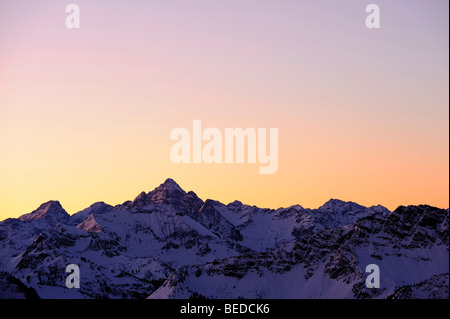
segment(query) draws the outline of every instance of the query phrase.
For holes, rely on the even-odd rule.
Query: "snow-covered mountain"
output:
[[[186,298],[199,295],[214,298],[448,298],[449,248],[448,241],[448,211],[424,205],[401,207],[392,212],[381,206],[365,207],[354,203],[332,199],[317,209],[306,209],[298,205],[274,210],[245,205],[237,201],[226,205],[214,200],[201,200],[193,191],[185,192],[173,179],[167,179],[163,184],[148,193],[142,192],[135,199],[113,207],[100,201],[70,217],[58,201],[48,201],[31,213],[0,222],[0,298]],[[381,287],[369,289],[365,284],[365,266],[376,263],[380,269]],[[67,264],[77,264],[80,270],[80,288],[68,289],[65,284]]]

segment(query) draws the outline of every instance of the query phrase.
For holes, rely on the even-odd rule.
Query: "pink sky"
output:
[[[391,210],[402,204],[427,204],[448,208],[449,186],[448,1],[376,1],[381,10],[381,29],[368,30],[365,23],[365,1],[74,1],[81,9],[81,28],[70,30],[65,27],[65,2],[48,0],[26,1],[2,1],[0,12],[0,219],[27,213],[46,200],[58,199],[70,214],[101,200],[114,205],[133,198],[142,190],[149,191],[170,176],[187,190],[194,189],[202,199],[212,198],[226,202],[238,199],[249,204],[275,208],[295,204],[316,208],[332,197],[354,201],[364,205],[383,204]],[[204,125],[223,129],[227,127],[277,127],[279,131],[279,171],[272,176],[258,175],[258,165],[211,165],[173,164],[169,157],[171,129],[178,127],[192,128],[193,119],[200,119]]]

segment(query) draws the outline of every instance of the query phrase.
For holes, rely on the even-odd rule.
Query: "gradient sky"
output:
[[[253,0],[202,1],[198,0],[158,1],[74,0],[81,10],[81,29],[67,29],[65,7],[72,2],[57,0],[13,1],[0,2],[0,220],[30,212],[48,199],[59,200],[70,215],[99,200],[115,205],[134,198],[143,190],[148,192],[171,176],[186,190],[193,190],[203,199],[211,198],[227,203],[236,199],[248,204],[274,208],[296,204],[311,208],[318,207],[331,198],[353,201],[366,206],[381,204],[392,210],[400,205],[428,204],[444,208],[449,207],[449,19],[448,0],[347,1]],[[204,128],[216,127],[223,131],[226,127],[279,128],[279,168],[275,175],[258,174],[259,164],[173,164],[168,153],[174,143],[168,139],[171,130],[178,127],[192,128],[193,119],[200,119]],[[365,6],[371,3],[379,4],[381,11],[381,29],[367,29]]]

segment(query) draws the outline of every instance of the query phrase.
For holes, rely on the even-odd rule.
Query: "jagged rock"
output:
[[[11,291],[17,291],[16,298],[26,297],[25,292],[45,298],[186,298],[192,296],[211,298],[443,298],[448,297],[448,211],[425,205],[400,207],[392,213],[382,206],[365,207],[355,203],[332,199],[317,209],[307,209],[299,205],[273,210],[246,205],[238,201],[226,205],[214,200],[203,201],[193,191],[185,192],[173,179],[169,179],[149,193],[142,192],[133,200],[114,207],[102,202],[98,202],[70,217],[56,200],[45,203],[29,214],[0,222],[0,268],[5,284],[0,286],[0,292],[12,296]],[[381,272],[381,288],[375,291],[364,286],[365,268],[370,263],[378,264]],[[72,262],[80,267],[81,288],[71,290],[65,287],[65,267]]]

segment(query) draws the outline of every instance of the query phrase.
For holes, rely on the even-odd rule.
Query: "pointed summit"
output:
[[[169,190],[175,191],[179,191],[185,193],[185,192],[173,179],[169,178],[167,178],[164,183],[159,186]]]
[[[103,227],[98,223],[93,214],[90,214],[87,219],[82,222],[78,225],[76,227],[90,233],[95,232],[95,233],[104,231],[103,230]]]
[[[376,210],[363,206],[351,201],[344,201],[337,199],[331,199],[323,205],[317,209],[313,211],[314,216],[319,223],[326,226],[331,227],[338,227],[355,223],[359,218],[363,218],[373,214],[377,214],[381,213]]]
[[[74,214],[70,217],[72,226],[73,225],[77,225],[87,218],[90,214],[93,214],[94,216],[106,213],[114,208],[114,207],[103,202],[96,202],[87,208],[78,212]]]
[[[70,217],[68,213],[64,210],[59,201],[50,201],[40,205],[37,209],[30,213],[19,216],[19,220],[23,221],[38,220],[44,220],[54,224],[60,223],[68,221]]]
[[[182,197],[186,195],[186,193],[173,179],[169,178],[161,184],[152,191],[148,193],[142,192],[131,202],[127,204],[136,209],[139,209],[143,207],[152,203],[178,204],[181,203]]]
[[[141,207],[147,204],[147,195],[143,190],[133,201],[133,206],[136,207]]]
[[[181,199],[182,196],[186,194],[186,193],[173,179],[169,178],[167,180],[148,194],[150,198],[152,203],[178,203]]]
[[[318,210],[323,211],[325,211],[333,213],[344,213],[350,211],[366,209],[367,208],[356,203],[349,201],[348,202],[333,198],[328,201],[318,208]]]
[[[155,192],[166,192],[170,193],[177,192],[185,194],[186,193],[173,179],[169,178],[168,178],[161,184],[151,192],[148,194]]]

